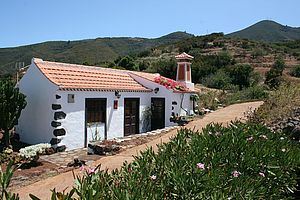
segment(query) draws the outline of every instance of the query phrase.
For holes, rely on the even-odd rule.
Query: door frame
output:
[[[136,134],[140,133],[139,126],[140,128],[139,124],[140,116],[140,98],[138,97],[134,98],[124,98],[124,115],[123,119],[124,119],[123,127],[124,131],[123,130],[123,135],[125,138],[125,108],[126,106],[125,101],[128,100],[137,100],[137,104],[136,119],[136,131],[135,135]]]
[[[104,100],[105,104],[105,117],[104,134],[104,139],[107,139],[107,98],[85,98],[85,105],[84,110],[85,114],[84,127],[84,148],[86,148],[88,144],[87,145],[88,141],[86,140],[88,140],[87,135],[88,137],[87,132],[87,101],[90,100]]]
[[[163,123],[164,121],[162,129],[163,128],[164,128],[166,124],[166,119],[165,121],[166,113],[166,98],[164,97],[151,97],[151,111],[153,111],[152,109],[153,107],[152,103],[153,105],[153,100],[155,99],[159,100],[163,100],[164,111],[163,114]],[[152,125],[152,121],[153,121],[151,117],[151,130],[154,130]]]

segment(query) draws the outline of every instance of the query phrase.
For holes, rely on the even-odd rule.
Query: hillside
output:
[[[138,53],[159,45],[165,45],[178,42],[184,39],[194,37],[190,34],[185,32],[175,32],[159,38],[152,39],[142,38],[131,38],[127,37],[113,38],[102,38],[74,41],[53,41],[19,47],[9,48],[0,48],[0,74],[11,73],[15,71],[15,62],[25,62],[25,65],[29,64],[32,57],[39,57],[45,60],[65,62],[81,64],[98,65],[102,65],[113,60],[119,56],[125,56],[123,55]]]
[[[265,73],[269,70],[277,58],[283,58],[286,65],[286,68],[284,74],[288,76],[288,72],[295,66],[300,64],[300,41],[293,41],[277,43],[268,43],[245,39],[233,38],[229,38],[220,33],[215,33],[204,36],[198,36],[181,41],[174,44],[162,45],[152,49],[148,56],[137,57],[136,62],[140,69],[144,69],[149,72],[158,72],[165,76],[172,78],[175,78],[176,72],[176,62],[174,58],[175,55],[181,52],[185,52],[194,56],[192,67],[192,78],[195,83],[202,83],[203,78],[204,78],[215,72],[219,69],[236,64],[250,65],[255,69],[253,70],[259,73],[263,79]],[[288,77],[288,78],[298,82],[300,81],[299,79]]]
[[[300,27],[296,28],[295,27],[285,26],[273,21],[268,20],[264,20],[244,29],[227,35],[227,37],[232,37],[248,39],[260,41],[273,42],[277,42],[293,40],[299,40],[300,38]]]

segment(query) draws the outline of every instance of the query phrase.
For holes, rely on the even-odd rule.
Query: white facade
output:
[[[93,133],[99,132],[100,139],[105,139],[104,133],[105,125],[103,124],[96,127],[87,127],[85,122],[86,118],[85,100],[91,98],[97,98],[106,99],[106,129],[107,139],[122,137],[124,136],[124,98],[139,98],[139,133],[148,131],[143,122],[144,118],[143,114],[144,110],[151,107],[151,98],[165,98],[165,126],[169,126],[176,125],[169,120],[173,111],[175,115],[183,116],[189,114],[192,109],[192,103],[190,100],[191,93],[184,93],[176,92],[161,85],[132,73],[130,76],[142,85],[154,91],[151,92],[120,92],[121,96],[117,98],[114,91],[90,91],[68,90],[60,90],[59,86],[52,83],[40,70],[33,62],[19,84],[20,92],[26,95],[27,107],[22,111],[17,128],[21,141],[31,144],[42,143],[49,143],[53,138],[60,140],[53,146],[65,146],[67,150],[84,147],[85,143],[85,133],[87,133],[87,141],[93,140]],[[62,112],[67,115],[63,119],[54,119],[55,112]],[[54,136],[53,130],[62,129],[66,132],[61,136]],[[68,94],[74,95],[74,102],[68,103]],[[118,100],[118,107],[114,110],[114,101]],[[54,127],[50,124],[54,122],[59,122],[58,126]],[[53,105],[60,105],[59,108],[53,109]],[[154,92],[155,87],[160,89],[157,93]]]

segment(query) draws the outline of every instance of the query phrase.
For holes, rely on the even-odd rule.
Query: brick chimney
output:
[[[177,61],[177,70],[176,81],[180,82],[181,84],[185,86],[191,90],[194,90],[194,83],[192,83],[191,70],[191,61],[194,57],[184,52],[183,53],[176,56],[175,57]]]

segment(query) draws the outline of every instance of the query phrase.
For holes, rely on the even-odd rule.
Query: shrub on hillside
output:
[[[211,88],[222,89],[226,89],[230,86],[232,81],[231,77],[222,70],[218,70],[217,72],[206,77],[202,80],[202,84],[206,86]]]
[[[265,85],[256,85],[249,87],[233,93],[228,93],[224,103],[228,105],[231,104],[239,102],[244,102],[256,100],[264,100],[268,95],[267,89]]]
[[[276,60],[269,71],[266,73],[265,78],[266,76],[265,82],[269,87],[275,89],[273,88],[278,88],[283,80],[282,75],[283,71],[285,67],[285,63],[283,59],[281,58],[280,58]]]
[[[203,109],[203,108],[212,110],[216,110],[218,108],[219,104],[221,104],[226,100],[224,100],[226,97],[226,93],[222,91],[218,90],[214,90],[216,91],[211,91],[199,93],[199,98],[198,103],[199,109]]]
[[[300,78],[300,65],[293,67],[290,72],[290,75],[296,77]]]
[[[242,88],[249,87],[250,85],[251,76],[253,72],[253,68],[249,65],[237,64],[238,65],[228,66],[226,70],[229,75],[230,78],[232,79],[231,84],[239,86],[240,91]]]
[[[295,143],[259,124],[247,124],[236,122],[227,127],[216,124],[208,125],[201,134],[184,128],[167,144],[160,145],[157,154],[151,149],[141,153],[131,164],[125,163],[121,170],[115,170],[110,174],[106,171],[96,171],[92,169],[88,169],[84,177],[78,176],[74,190],[80,199],[288,199],[296,189],[297,181],[296,171],[299,170],[300,162],[299,155],[300,151],[299,144]],[[66,197],[73,196],[67,193]]]
[[[276,90],[271,92],[263,105],[259,107],[257,111],[255,112],[254,117],[252,120],[265,123],[268,124],[274,121],[290,117],[295,109],[300,107],[300,85],[291,85],[283,84]]]

